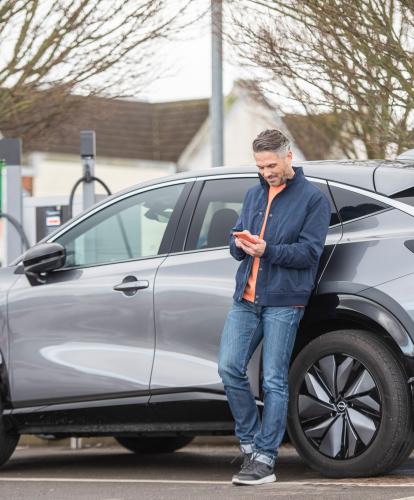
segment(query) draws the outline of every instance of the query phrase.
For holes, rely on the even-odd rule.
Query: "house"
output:
[[[253,139],[262,131],[269,128],[278,128],[287,134],[291,140],[295,160],[337,159],[343,157],[342,152],[336,147],[336,136],[337,130],[331,126],[329,113],[311,117],[297,114],[279,114],[272,103],[264,97],[253,82],[240,81],[236,83],[231,93],[225,100],[224,139],[224,165],[250,166],[253,161],[251,146]],[[208,116],[203,124],[187,146],[179,158],[177,167],[179,171],[211,167],[211,157],[210,122]]]
[[[63,124],[37,137],[15,128],[12,134],[0,121],[0,128],[4,135],[22,137],[24,158],[23,181],[25,190],[34,196],[50,196],[69,195],[72,186],[83,175],[79,154],[81,130],[96,130],[97,154],[95,175],[103,180],[113,192],[142,181],[181,171],[204,169],[211,167],[211,151],[209,109],[209,99],[204,99],[159,103],[155,103],[97,97],[85,97],[80,108],[76,112],[68,113]],[[261,131],[267,128],[281,128],[291,137],[295,160],[330,158],[337,158],[339,153],[332,148],[334,137],[321,131],[317,125],[307,117],[299,115],[280,116],[266,99],[243,82],[237,82],[229,96],[225,99],[224,144],[225,165],[249,166],[253,160],[251,149],[252,140]],[[96,188],[97,193],[103,192],[99,184]],[[326,121],[326,116],[321,115],[320,120]]]

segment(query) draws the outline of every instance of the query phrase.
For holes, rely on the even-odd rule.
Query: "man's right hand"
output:
[[[236,237],[234,237],[235,241],[235,243],[236,247],[244,249],[243,248],[243,247],[242,243],[240,239]]]
[[[249,247],[245,245],[245,241],[235,236],[235,238],[234,236],[236,248],[237,247],[243,250],[244,251],[249,248]],[[243,230],[242,232],[247,234],[254,238],[254,239],[259,240],[259,237],[255,235],[252,235],[249,230]]]

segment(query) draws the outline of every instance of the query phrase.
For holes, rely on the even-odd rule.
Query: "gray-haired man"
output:
[[[301,167],[292,167],[292,155],[288,139],[279,130],[265,130],[253,141],[253,150],[261,181],[247,192],[240,216],[230,236],[230,251],[233,257],[241,262],[237,272],[233,306],[227,316],[221,340],[218,369],[223,382],[235,423],[235,431],[245,458],[240,472],[233,477],[233,484],[261,484],[275,481],[274,466],[278,448],[285,432],[288,397],[288,369],[297,330],[313,287],[330,220],[330,205],[325,195],[306,180]],[[261,421],[246,373],[247,364],[262,339],[264,405]],[[245,233],[236,237],[233,232]]]

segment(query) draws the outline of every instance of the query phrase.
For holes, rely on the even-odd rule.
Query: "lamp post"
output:
[[[210,118],[212,153],[212,166],[214,167],[223,165],[224,161],[223,120],[224,116],[223,109],[223,84],[222,41],[222,0],[211,0],[211,15],[212,37],[212,93],[210,101]]]

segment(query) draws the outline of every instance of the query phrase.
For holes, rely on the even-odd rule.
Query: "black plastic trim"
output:
[[[164,235],[161,242],[158,254],[165,254],[170,252],[173,244],[174,238],[180,225],[180,221],[182,217],[186,204],[194,185],[194,182],[187,182],[184,186],[183,190],[180,196],[174,209]]]
[[[414,253],[414,240],[406,240],[404,243],[405,247],[410,250],[410,251]]]
[[[193,187],[185,205],[177,230],[175,234],[174,240],[169,253],[178,253],[183,251],[185,243],[195,208],[202,190],[205,181],[197,181],[193,183]]]
[[[111,393],[104,395],[87,395],[80,397],[52,398],[48,399],[20,401],[14,404],[14,409],[29,410],[34,410],[37,408],[43,408],[46,406],[52,405],[57,408],[61,405],[83,405],[83,407],[91,406],[91,403],[98,402],[106,402],[116,400],[124,400],[130,398],[145,398],[149,399],[150,393],[149,388],[148,390],[138,391],[128,391],[116,393]]]
[[[414,323],[406,311],[397,303],[387,295],[374,288],[364,288],[362,284],[352,283],[336,283],[332,282],[321,284],[318,295],[314,296],[308,306],[306,315],[309,323],[317,323],[322,318],[327,321],[337,321],[349,315],[357,314],[370,320],[379,325],[389,334],[404,356],[414,359]]]

